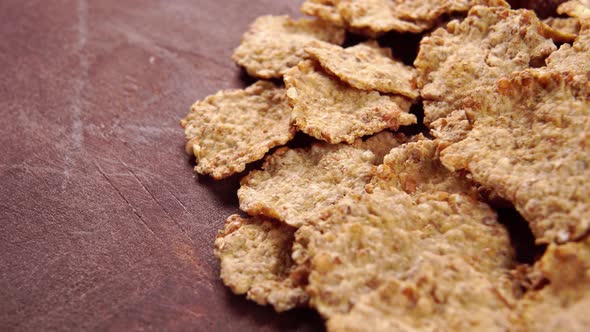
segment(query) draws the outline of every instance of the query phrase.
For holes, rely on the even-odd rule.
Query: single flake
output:
[[[404,65],[401,61],[393,59],[391,49],[387,48],[380,48],[376,41],[370,41],[346,48],[326,43],[318,43],[306,48],[306,52],[319,62],[323,69],[332,74],[353,87],[367,91],[375,90],[385,93],[397,94],[405,96],[411,99],[416,99],[419,95],[416,85],[416,71],[413,67]]]
[[[333,144],[344,142],[351,144],[357,138],[376,133],[386,129],[391,129],[395,130],[402,126],[413,124],[417,121],[415,115],[409,113],[411,102],[406,98],[398,96],[383,95],[376,91],[366,91],[354,88],[346,84],[324,72],[316,62],[307,59],[287,72],[284,78],[287,89],[287,95],[293,108],[292,116],[296,127],[303,132],[318,139],[324,140]]]
[[[269,219],[261,218],[254,218],[244,219],[237,215],[232,215],[227,220],[223,230],[219,233],[215,242],[215,254],[221,261],[221,277],[223,281],[235,294],[246,294],[247,298],[261,305],[271,304],[279,313],[307,303],[308,296],[304,289],[304,280],[300,278],[300,273],[290,257],[294,235],[294,229],[288,226]]]
[[[263,16],[256,19],[242,38],[240,46],[235,51],[233,55],[233,61],[244,67],[251,76],[267,79],[272,78],[280,78],[290,68],[298,64],[303,58],[304,54],[303,50],[310,42],[317,41],[340,44],[344,41],[345,34],[343,29],[331,25],[323,21],[306,19],[294,20],[287,16]]]
[[[260,81],[243,90],[231,90],[221,91],[216,94],[197,102],[192,106],[191,111],[181,122],[184,128],[187,141],[186,148],[189,153],[194,154],[197,160],[196,171],[201,174],[207,174],[216,179],[221,179],[244,170],[247,163],[262,159],[271,148],[284,144],[294,137],[295,131],[291,124],[291,110],[286,98],[285,89],[277,87],[271,82]]]

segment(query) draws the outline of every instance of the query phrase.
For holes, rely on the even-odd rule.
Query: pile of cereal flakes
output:
[[[329,331],[579,331],[590,329],[590,158],[590,1],[512,1],[515,10],[502,0],[306,0],[301,11],[315,18],[296,20],[286,16],[264,16],[253,21],[232,58],[258,81],[243,90],[221,91],[194,104],[189,115],[181,122],[186,131],[187,151],[197,158],[196,172],[220,179],[245,171],[247,164],[264,159],[262,167],[244,176],[238,193],[240,208],[250,216],[231,215],[215,241],[215,253],[221,262],[221,278],[232,291],[260,304],[273,306],[279,312],[302,306],[312,307],[323,316]],[[541,253],[527,264],[518,259],[508,225],[499,222],[498,205],[512,205],[526,222]],[[383,42],[391,36],[411,36],[419,42],[417,56],[404,64],[396,55],[406,46]],[[314,141],[300,149],[286,146],[299,131]],[[413,134],[403,129],[419,125],[426,129]]]

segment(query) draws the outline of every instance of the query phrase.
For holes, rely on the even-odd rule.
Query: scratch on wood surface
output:
[[[158,236],[137,211],[135,208],[128,200],[119,189],[111,180],[97,163],[95,163],[95,165],[101,174],[110,185],[126,203],[132,210],[132,212],[136,215],[139,220],[148,230],[150,232],[161,242],[164,243],[164,241]]]
[[[88,5],[87,0],[78,0],[78,43],[77,48],[80,65],[80,76],[74,88],[74,105],[72,109],[73,111],[72,139],[76,149],[80,149],[83,143],[84,137],[82,130],[82,120],[80,119],[81,107],[82,107],[81,102],[82,92],[88,78],[88,59],[83,51],[88,40]]]
[[[135,179],[142,187],[151,197],[153,200],[172,221],[178,226],[181,231],[191,243],[193,242],[189,235],[188,234],[180,224],[166,209],[158,200],[153,194],[143,183],[139,178],[135,172],[124,162],[121,160],[119,160],[124,167],[132,174]]]
[[[64,173],[65,178],[61,185],[62,189],[65,189],[70,178],[70,172],[71,168],[75,167],[75,162],[70,155],[71,152],[79,152],[83,145],[84,136],[83,133],[82,111],[83,105],[83,92],[88,78],[89,66],[88,59],[84,51],[87,43],[88,35],[88,25],[87,21],[88,11],[88,5],[87,0],[78,0],[77,5],[77,10],[78,24],[77,29],[78,33],[75,48],[78,58],[78,77],[73,80],[72,93],[72,97],[69,109],[72,118],[71,139],[73,147],[72,151],[66,151],[65,158],[66,167]]]
[[[181,205],[185,212],[192,216],[193,214],[189,211],[188,210],[184,203],[164,184],[164,187],[178,203]]]
[[[206,316],[203,312],[200,312],[196,310],[191,310],[191,309],[181,305],[175,305],[159,302],[156,304],[162,307],[174,310],[174,311],[183,312],[196,319],[200,319]]]
[[[81,118],[82,106],[82,95],[88,76],[89,66],[88,59],[84,51],[87,43],[88,35],[88,25],[87,21],[88,11],[88,7],[87,0],[78,0],[77,12],[78,20],[78,36],[76,49],[79,57],[79,68],[80,72],[78,80],[76,80],[74,88],[74,98],[72,108],[73,125],[72,126],[72,140],[76,149],[79,150],[83,144],[83,126]]]

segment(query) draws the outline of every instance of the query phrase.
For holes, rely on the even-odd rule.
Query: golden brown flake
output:
[[[394,278],[385,282],[376,290],[362,296],[349,313],[336,315],[327,321],[328,331],[372,331],[376,332],[437,331],[506,331],[510,329],[509,312],[510,308],[506,301],[513,302],[510,298],[501,294],[501,287],[509,289],[511,284],[507,283],[500,286],[498,280],[479,271],[459,257],[451,255],[440,255],[424,253],[421,258],[403,278]]]
[[[495,299],[489,303],[486,298],[470,305],[488,310],[508,310],[502,300],[511,301],[511,290],[506,275],[512,263],[509,238],[490,207],[476,200],[469,185],[446,170],[439,162],[436,166],[436,142],[420,139],[393,149],[379,168],[376,176],[367,187],[368,193],[348,195],[332,208],[324,210],[320,219],[312,220],[297,230],[292,258],[299,264],[310,266],[308,291],[311,297],[310,302],[323,316],[330,318],[345,315],[350,311],[355,315],[356,305],[368,296],[377,301],[383,296],[395,297],[400,290],[383,285],[402,284],[416,275],[426,266],[439,274],[449,273],[445,262],[449,260],[467,268],[473,277],[467,273],[461,282],[438,280],[440,289],[451,290],[457,287],[458,294],[482,284],[479,279],[484,279],[493,285],[485,295]],[[455,311],[465,306],[454,301],[436,303],[445,298],[442,292],[440,299],[425,298],[421,306],[439,306],[441,320],[451,319]],[[394,307],[390,316],[372,317],[380,321],[375,325],[394,320],[403,321],[408,313],[400,307]],[[353,329],[353,323],[332,323],[328,326],[340,330]],[[415,284],[418,292],[427,292],[431,286],[422,284],[419,277]],[[414,315],[420,315],[421,307],[407,308]],[[407,174],[399,175],[398,169],[405,169]],[[402,296],[412,296],[402,291]]]
[[[294,136],[295,131],[291,124],[291,110],[285,94],[285,89],[277,87],[270,82],[260,81],[243,90],[228,90],[220,92],[194,104],[186,118],[180,121],[184,128],[187,141],[187,152],[194,154],[198,162],[195,168],[198,173],[211,175],[214,179],[220,179],[243,171],[247,163],[261,159],[273,147],[285,144]]]
[[[377,37],[389,31],[409,32],[418,33],[431,27],[428,22],[414,22],[401,20],[392,14],[393,8],[393,3],[389,1],[385,0],[306,0],[301,8],[302,12],[309,15],[314,16],[338,26],[342,26],[351,31],[373,37]]]
[[[333,143],[346,142],[350,144],[357,138],[376,133],[388,128],[395,130],[402,126],[416,123],[416,116],[408,113],[410,106],[410,101],[404,97],[396,96],[382,95],[376,91],[365,91],[354,88],[325,73],[316,62],[305,60],[285,74],[284,81],[288,89],[287,94],[289,101],[293,108],[292,116],[298,129],[316,138]]]
[[[215,242],[215,255],[221,260],[221,277],[223,281],[235,294],[247,294],[247,298],[261,305],[271,304],[278,313],[307,303],[308,296],[304,289],[296,267],[290,257],[294,234],[294,230],[290,227],[268,219],[260,218],[244,219],[237,215],[231,215],[227,220],[224,228],[219,234]]]
[[[544,20],[543,21],[547,29],[548,35],[556,41],[566,43],[570,43],[574,41],[580,32],[582,22],[586,26],[590,25],[590,0],[575,0],[562,3],[564,1],[559,1],[557,2],[562,4],[556,9],[559,14],[571,16],[569,17],[550,17]]]
[[[402,19],[395,13],[397,9],[394,1],[384,0],[340,0],[337,5],[339,13],[345,23],[346,27],[356,32],[375,37],[390,31],[418,33],[423,31],[431,27],[432,22],[422,21],[411,21]]]
[[[580,20],[581,24],[581,29],[576,39],[572,45],[566,44],[562,45],[558,51],[552,53],[547,60],[547,68],[553,71],[573,73],[575,82],[582,85],[587,84],[590,80],[590,8],[577,1],[571,1],[563,4],[558,8],[560,12],[566,12]]]
[[[561,331],[578,332],[587,331],[590,324],[590,317],[587,312],[590,305],[590,238],[586,238],[584,241],[562,245],[550,244],[542,259],[536,263],[530,275],[531,279],[537,283],[536,287],[544,287],[541,289],[528,291],[516,310],[519,331],[533,331],[546,332]]]
[[[475,5],[500,6],[509,6],[502,0],[433,0],[425,1],[403,0],[398,1],[384,0],[307,0],[302,7],[302,11],[309,15],[316,16],[333,24],[345,27],[350,30],[372,36],[377,36],[390,31],[418,33],[433,27],[444,14],[466,12]]]
[[[390,135],[389,138],[379,134],[380,138],[362,143],[358,141],[354,147],[342,144],[332,145],[325,143],[317,143],[306,149],[295,149],[281,148],[267,158],[261,170],[252,172],[241,181],[241,187],[238,192],[240,203],[240,208],[251,215],[262,215],[275,218],[288,224],[297,227],[303,225],[307,219],[317,218],[318,213],[326,207],[333,205],[343,197],[355,192],[364,192],[364,188],[371,176],[378,158],[371,150],[373,147],[378,155],[385,149],[388,141],[390,148],[399,144],[403,137]]]
[[[556,48],[552,41],[542,35],[543,29],[541,23],[532,11],[524,10],[514,10],[498,7],[488,7],[476,6],[470,10],[468,17],[462,21],[453,21],[448,24],[446,29],[440,28],[421,41],[419,54],[415,62],[418,73],[418,86],[422,88],[421,93],[424,100],[425,122],[440,132],[441,123],[432,124],[435,120],[444,119],[456,111],[466,113],[466,118],[477,115],[475,110],[485,107],[486,98],[493,90],[497,79],[513,72],[527,68],[531,65],[539,65]]]
[[[375,155],[375,159],[374,164],[379,165],[383,163],[384,157],[390,153],[391,149],[400,145],[408,141],[405,135],[399,133],[395,134],[389,131],[384,131],[369,137],[366,140],[359,144],[355,145],[360,147],[361,149],[370,150]]]
[[[469,170],[476,182],[494,190],[500,196],[511,201],[529,223],[537,241],[543,243],[554,241],[563,242],[578,239],[590,230],[590,125],[590,91],[587,84],[578,85],[571,74],[541,70],[525,70],[497,82],[497,91],[492,97],[494,107],[484,107],[478,110],[477,119],[465,139],[448,147],[441,152],[442,163],[452,170]]]
[[[404,1],[398,1],[395,5],[395,15],[405,20],[418,21],[436,22],[443,14],[462,13],[469,11],[474,6],[479,5],[496,7],[497,6],[506,8],[510,7],[505,1],[501,0],[437,0],[419,1],[408,0]]]
[[[399,190],[414,196],[426,193],[443,192],[459,192],[477,199],[478,195],[474,187],[464,179],[453,174],[444,168],[438,157],[439,142],[426,139],[422,134],[414,137],[404,146],[391,150],[384,158],[383,163],[367,188],[370,192],[379,188],[387,191],[394,190]]]
[[[306,48],[306,52],[319,62],[323,69],[332,74],[353,87],[367,91],[375,90],[385,93],[399,94],[415,100],[419,95],[416,86],[416,70],[412,67],[404,65],[401,61],[393,60],[391,49],[387,48],[380,48],[376,41],[369,41],[349,48],[345,48],[327,43],[319,43]]]
[[[319,20],[310,20],[306,19],[294,20],[286,16],[264,16],[257,18],[242,38],[241,44],[235,51],[233,55],[234,61],[245,68],[250,75],[261,78],[280,78],[289,69],[301,61],[304,54],[303,50],[310,42],[319,40],[331,43],[340,44],[344,41],[344,30],[331,25]]]
[[[317,17],[322,20],[330,23],[336,26],[344,27],[345,23],[340,14],[338,8],[338,6],[341,0],[307,0],[302,4],[301,11],[305,14]]]
[[[558,17],[550,17],[542,21],[542,22],[545,27],[547,35],[557,42],[566,43],[570,43],[574,41],[578,34],[580,29],[580,23],[577,18],[569,17],[562,18]]]
[[[579,18],[585,26],[589,26],[590,22],[587,21],[590,19],[590,0],[574,0],[563,3],[557,8],[558,14],[566,14],[571,17]]]

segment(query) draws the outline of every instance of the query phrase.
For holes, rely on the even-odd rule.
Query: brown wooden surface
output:
[[[301,1],[271,0],[1,0],[0,11],[0,330],[30,331],[47,330],[160,330],[245,331],[318,330],[323,324],[316,314],[303,310],[280,315],[231,294],[218,279],[219,264],[212,254],[212,242],[225,217],[237,210],[237,176],[221,183],[195,176],[191,159],[183,153],[184,137],[178,122],[193,102],[221,89],[243,86],[241,72],[229,59],[247,25],[260,14],[296,14]]]

